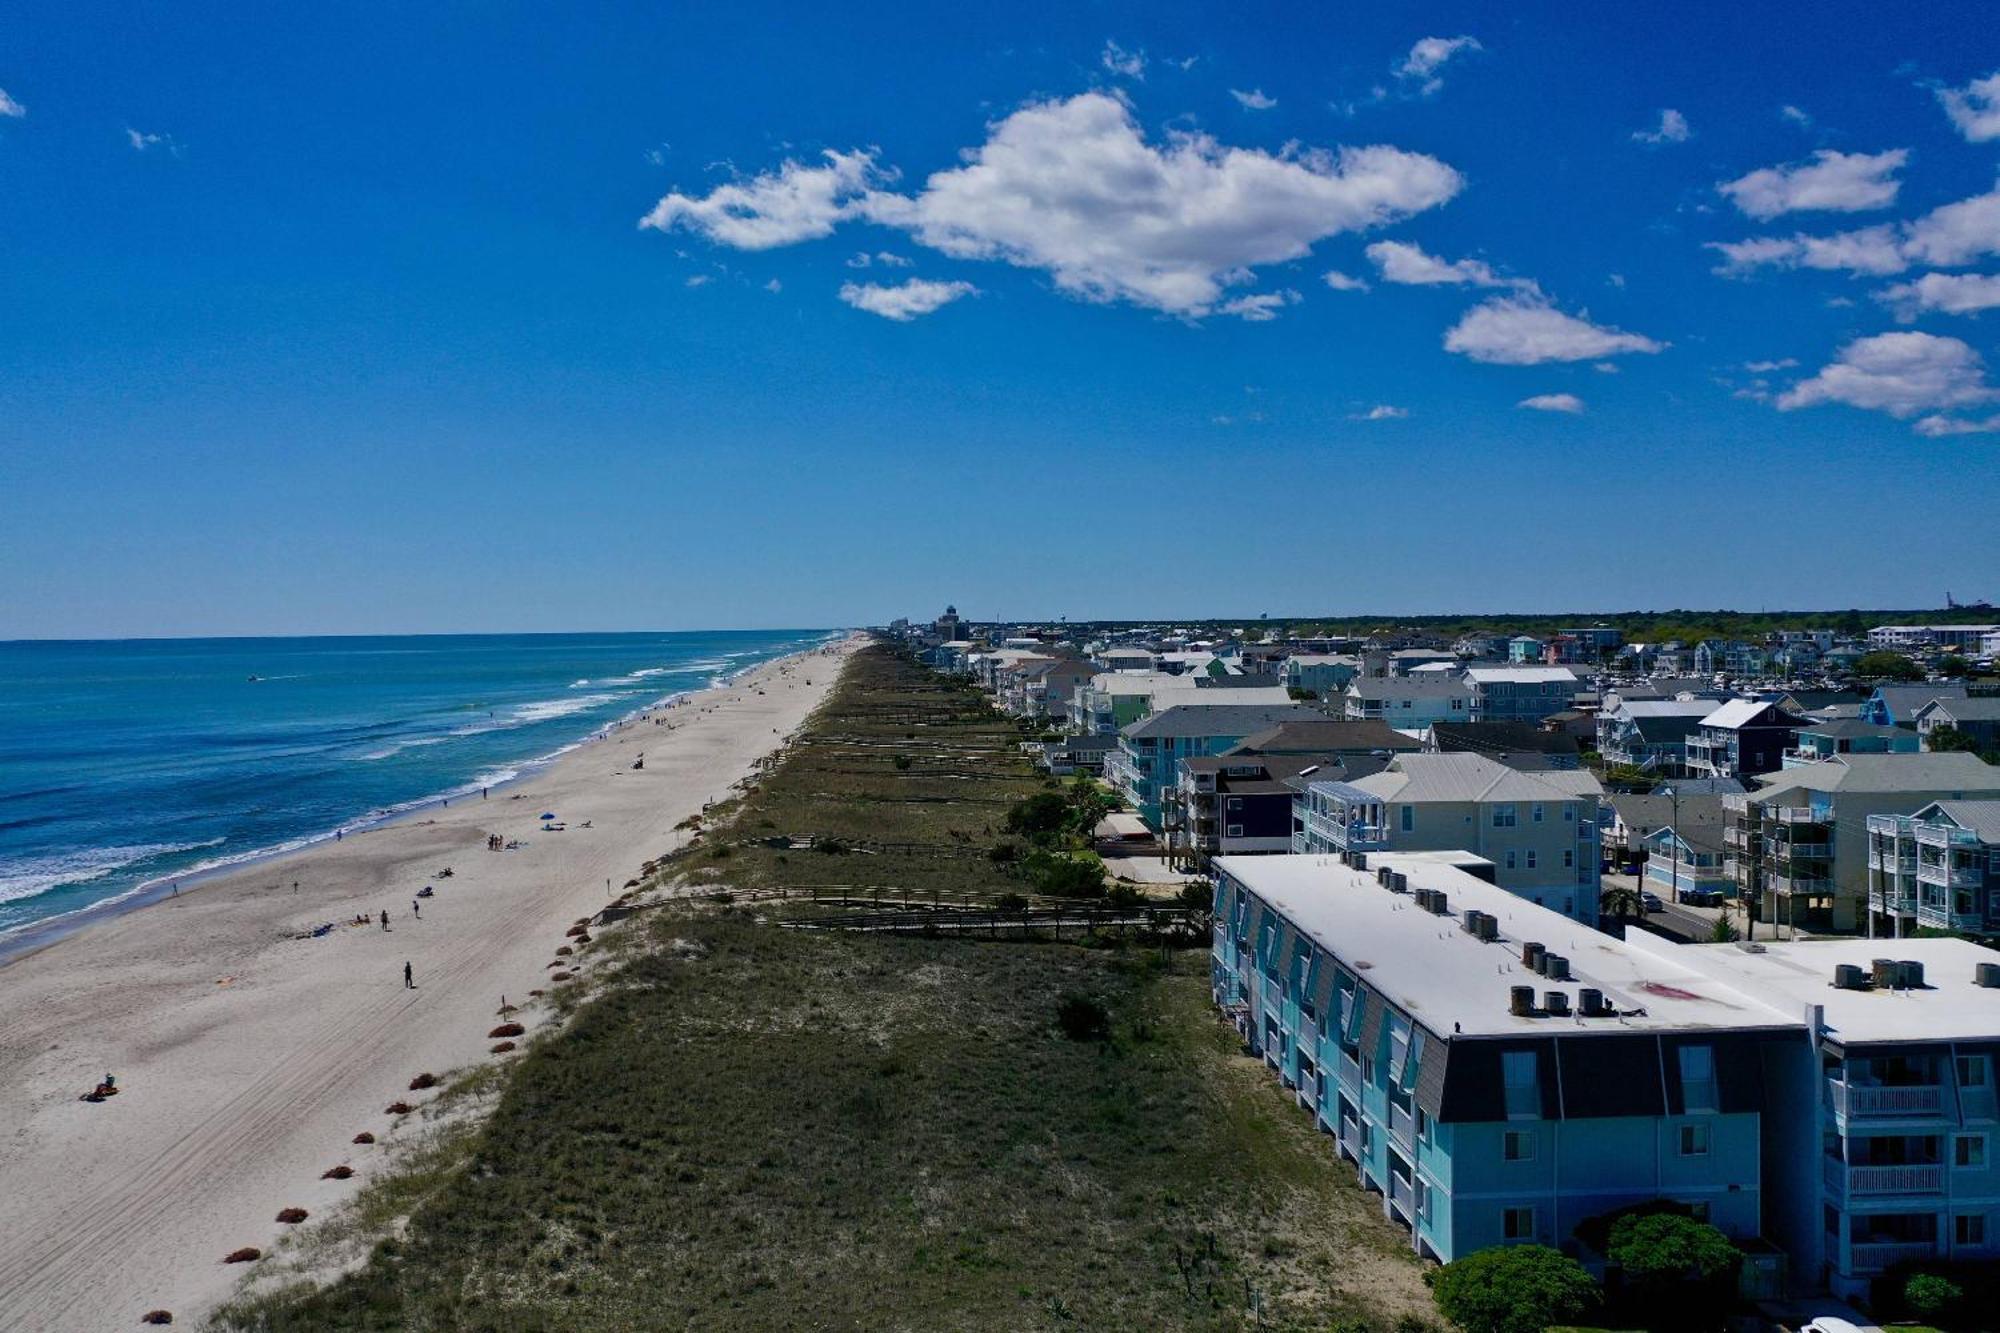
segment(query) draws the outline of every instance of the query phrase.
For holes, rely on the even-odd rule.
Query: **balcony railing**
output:
[[[1916,898],[1914,892],[1889,893],[1871,892],[1869,898],[1871,910],[1894,913],[1901,915],[1913,915],[1917,907]]]
[[[1392,1171],[1389,1175],[1389,1198],[1392,1205],[1402,1212],[1406,1220],[1414,1217],[1414,1191],[1412,1185],[1403,1177]]]
[[[1835,1158],[1825,1158],[1824,1163],[1824,1179],[1829,1192],[1836,1198],[1894,1195],[1925,1195],[1942,1193],[1943,1188],[1943,1166],[1937,1163],[1881,1165],[1848,1165]]]
[[[1882,1270],[1907,1261],[1918,1261],[1936,1257],[1937,1245],[1935,1241],[1891,1241],[1887,1242],[1854,1242],[1850,1245],[1851,1267],[1854,1272],[1868,1272]]]
[[[1790,824],[1808,824],[1821,822],[1809,807],[1767,807],[1764,811],[1764,817],[1767,822]]]
[[[1944,1088],[1935,1084],[1885,1086],[1848,1084],[1839,1080],[1828,1079],[1834,1112],[1846,1118],[1875,1117],[1924,1117],[1941,1115],[1944,1108]]]
[[[1390,1115],[1389,1126],[1392,1137],[1406,1144],[1413,1141],[1413,1121],[1411,1111],[1393,1102],[1390,1105]]]

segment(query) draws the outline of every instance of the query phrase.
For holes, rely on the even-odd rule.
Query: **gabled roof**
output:
[[[1245,736],[1286,721],[1306,721],[1325,718],[1318,710],[1298,705],[1177,704],[1124,727],[1121,734],[1135,739],[1154,738],[1222,736]]]
[[[2000,845],[2000,800],[1953,800],[1937,802],[1918,813],[1919,820],[1938,813],[1957,826],[1976,834],[1983,843]]]
[[[1347,685],[1347,695],[1360,699],[1437,699],[1455,697],[1470,697],[1470,686],[1462,680],[1453,678],[1447,673],[1426,673],[1404,677],[1357,678]]]
[[[1909,754],[1846,754],[1772,775],[1749,797],[1761,803],[1790,790],[1892,793],[1896,792],[1961,791],[2000,795],[2000,767],[1987,764],[1969,752]]]
[[[1826,737],[1831,739],[1896,738],[1912,735],[1908,730],[1893,725],[1868,723],[1855,718],[1842,718],[1824,721],[1808,721],[1799,727],[1800,734]]]
[[[1956,721],[2000,721],[2000,697],[1947,697],[1934,699],[1919,709],[1917,713],[1919,717],[1932,713],[1940,713]]]
[[[1482,683],[1546,683],[1565,682],[1576,684],[1578,677],[1567,668],[1550,666],[1524,666],[1502,667],[1472,667],[1465,673],[1467,679]]]
[[[1471,752],[1493,755],[1503,751],[1575,756],[1580,752],[1575,737],[1561,731],[1547,731],[1532,723],[1504,721],[1442,722],[1432,726],[1432,744],[1439,752]]]
[[[1603,788],[1594,776],[1586,772],[1557,770],[1528,774],[1481,755],[1465,753],[1399,755],[1384,772],[1352,784],[1379,799],[1405,803],[1510,801],[1557,801],[1602,794]]]
[[[1735,730],[1764,721],[1764,725],[1783,725],[1784,713],[1774,705],[1763,701],[1747,699],[1735,699],[1721,704],[1701,719],[1701,727]],[[1765,714],[1776,712],[1779,717],[1774,721],[1765,719]]]
[[[1320,713],[1315,719],[1286,721],[1247,736],[1229,753],[1252,754],[1314,753],[1364,753],[1378,750],[1413,751],[1422,748],[1416,740],[1377,720],[1333,720]]]

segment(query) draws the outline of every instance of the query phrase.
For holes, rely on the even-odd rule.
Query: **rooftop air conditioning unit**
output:
[[[1510,988],[1509,1013],[1515,1016],[1532,1016],[1534,1012],[1535,990],[1530,986],[1516,986]]]
[[[1545,1005],[1547,1013],[1552,1016],[1567,1016],[1570,1011],[1570,1003],[1567,993],[1556,990],[1546,991],[1545,1000]]]

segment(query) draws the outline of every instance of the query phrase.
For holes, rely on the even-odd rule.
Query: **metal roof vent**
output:
[[[2000,964],[1992,963],[1978,963],[1975,969],[1974,984],[1984,988],[2000,989]]]
[[[1545,996],[1545,1005],[1547,1013],[1551,1016],[1567,1016],[1570,1011],[1570,1002],[1567,993],[1557,990],[1549,990]]]
[[[1534,1015],[1535,990],[1530,986],[1516,986],[1510,988],[1509,1012],[1514,1016],[1528,1017]]]
[[[1544,945],[1539,942],[1527,941],[1522,944],[1520,956],[1523,967],[1539,972],[1541,968],[1541,960],[1545,952]]]
[[[1833,984],[1836,988],[1851,990],[1864,990],[1870,987],[1869,974],[1860,966],[1852,964],[1839,964],[1834,970]]]
[[[1605,1012],[1606,1008],[1601,990],[1591,987],[1582,987],[1578,994],[1578,1010],[1584,1016],[1600,1016]]]
[[[1543,974],[1552,980],[1570,980],[1569,960],[1563,955],[1545,954],[1543,958]]]

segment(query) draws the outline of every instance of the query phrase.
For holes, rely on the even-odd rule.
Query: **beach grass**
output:
[[[229,1329],[1241,1329],[1410,1328],[1437,1318],[1405,1239],[1208,1003],[1206,955],[1118,945],[997,942],[795,930],[797,902],[742,895],[732,902],[674,899],[626,924],[611,963],[560,1031],[513,1062],[496,1106],[445,1184],[426,1178],[406,1222],[387,1231],[365,1263],[315,1289],[294,1288],[239,1300],[215,1321]],[[723,846],[768,818],[789,837],[917,846],[905,856],[793,851],[739,880],[748,852],[724,857],[731,888],[796,888],[824,862],[854,863],[840,882],[920,888],[949,871],[954,891],[992,894],[1016,887],[992,861],[925,852],[986,837],[989,803],[1036,787],[1012,748],[1012,728],[977,699],[883,650],[869,650],[786,758],[706,837]],[[933,800],[948,780],[894,765],[895,753],[936,754],[941,731],[1005,770],[965,779],[985,800]],[[852,821],[825,792],[837,778],[870,795],[874,818]]]

